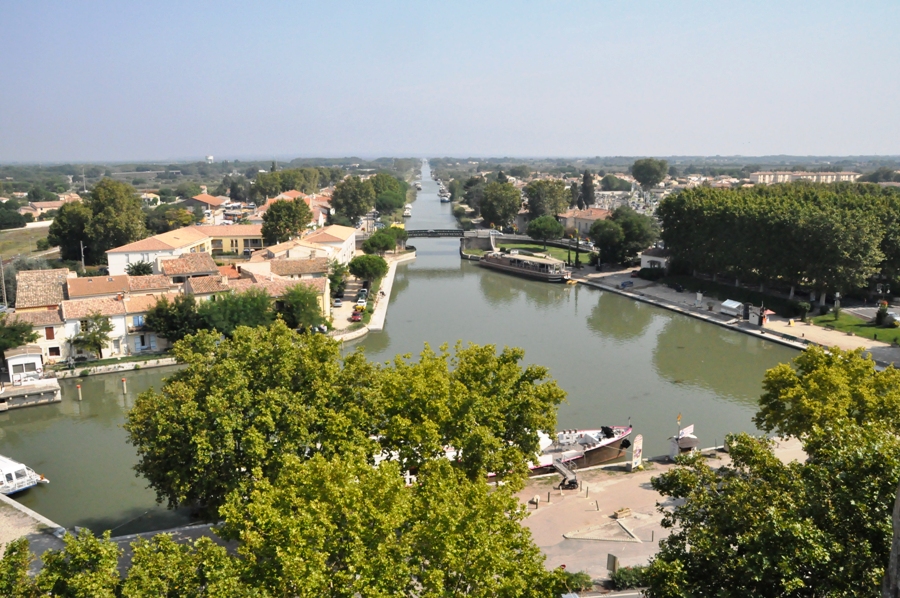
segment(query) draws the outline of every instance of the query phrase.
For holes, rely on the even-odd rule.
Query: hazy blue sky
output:
[[[900,154],[900,2],[686,2],[560,2],[165,2],[0,2],[0,161],[62,161],[271,156],[477,155]]]

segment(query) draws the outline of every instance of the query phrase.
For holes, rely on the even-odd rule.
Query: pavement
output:
[[[668,508],[674,505],[652,489],[651,478],[675,467],[666,457],[644,462],[644,470],[630,473],[624,463],[578,472],[581,489],[562,491],[553,489],[562,478],[558,474],[531,479],[518,496],[529,512],[524,524],[531,532],[534,541],[546,556],[545,566],[550,569],[565,565],[568,571],[585,571],[595,579],[609,578],[606,566],[608,553],[617,556],[621,567],[647,564],[652,556],[657,554],[659,541],[671,533],[661,525],[663,514],[658,507]],[[802,461],[806,458],[798,439],[790,439],[777,442],[774,453],[784,462]],[[730,464],[730,457],[723,450],[703,450],[708,463],[714,467]],[[622,519],[613,518],[613,513],[624,507],[631,509],[631,515]],[[537,497],[541,498],[536,507],[533,500]]]

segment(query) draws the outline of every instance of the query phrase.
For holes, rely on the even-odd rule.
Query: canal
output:
[[[417,239],[410,241],[418,248],[416,261],[398,266],[385,328],[345,347],[345,352],[360,346],[371,360],[388,361],[398,354],[419,354],[427,341],[434,349],[443,343],[468,342],[523,347],[528,362],[545,365],[569,397],[559,410],[559,427],[572,428],[624,423],[629,419],[645,439],[645,455],[667,453],[667,438],[676,431],[676,417],[681,412],[683,425],[693,424],[704,446],[720,443],[727,431],[755,431],[751,421],[765,370],[796,355],[794,350],[596,289],[534,282],[480,268],[476,263],[458,259],[459,239]],[[136,453],[125,441],[124,417],[138,393],[152,386],[159,388],[171,368],[127,372],[127,394],[122,391],[121,373],[82,379],[84,401],[78,402],[74,381],[63,381],[62,403],[0,413],[0,454],[25,462],[52,481],[16,496],[22,503],[66,527],[83,526],[98,531],[114,529],[114,536],[171,527],[188,522],[188,514],[156,505],[153,492],[132,471]],[[450,204],[441,204],[427,166],[423,168],[422,187],[406,225],[412,229],[455,228]]]

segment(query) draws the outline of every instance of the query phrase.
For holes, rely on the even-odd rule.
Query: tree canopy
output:
[[[546,250],[546,242],[549,240],[557,239],[563,236],[564,228],[552,215],[544,215],[530,221],[527,228],[527,233],[529,237],[543,242]]]
[[[0,353],[35,341],[39,338],[34,331],[30,323],[14,320],[10,321],[10,312],[2,312],[0,315]]]
[[[530,219],[534,219],[547,215],[554,217],[563,212],[567,209],[571,195],[567,192],[564,181],[557,179],[538,179],[527,184],[523,190],[527,200],[527,207]]]
[[[253,287],[245,291],[237,293],[221,293],[210,299],[199,304],[196,311],[206,330],[214,330],[229,338],[239,326],[264,326],[270,324],[275,318],[273,301],[267,292],[263,289]]]
[[[170,342],[174,343],[204,327],[204,323],[197,312],[196,300],[192,294],[178,294],[171,303],[166,297],[161,297],[153,308],[149,310],[145,318],[145,326]]]
[[[364,215],[374,207],[376,195],[375,190],[371,181],[363,181],[357,176],[350,176],[335,187],[331,200],[331,206],[338,214],[354,222]]]
[[[593,175],[586,169],[583,174],[582,181],[579,205],[578,204],[579,209],[584,209],[585,207],[593,205],[595,202],[595,192],[593,180]]]
[[[486,223],[502,227],[508,225],[516,216],[521,206],[521,193],[510,183],[495,182],[484,184],[479,204],[480,212]],[[477,182],[470,190],[474,193],[478,186]]]
[[[48,240],[51,246],[58,246],[60,250],[60,256],[62,260],[80,261],[82,257],[81,251],[82,243],[86,246],[85,260],[87,263],[91,247],[88,235],[88,226],[92,217],[91,209],[82,202],[68,202],[60,207],[48,230]]]
[[[281,243],[299,235],[305,230],[312,220],[312,214],[309,208],[302,198],[297,198],[293,200],[283,200],[272,203],[263,215],[262,236],[266,245]]]
[[[149,262],[143,261],[130,263],[126,267],[126,273],[130,276],[145,276],[153,274],[153,267]]]
[[[868,184],[822,184],[794,183],[736,190],[699,187],[682,191],[662,201],[657,212],[663,230],[662,237],[675,262],[698,271],[766,282],[779,280],[788,285],[802,284],[819,291],[822,302],[826,291],[844,292],[866,285],[869,278],[880,271],[888,276],[900,271],[900,236],[896,232],[896,224],[900,222],[900,192]]]
[[[93,353],[98,357],[102,357],[102,349],[109,343],[113,329],[113,325],[108,318],[98,313],[94,313],[81,321],[78,333],[71,340],[72,345],[80,349]]]
[[[355,256],[348,265],[349,273],[356,277],[370,282],[382,277],[388,272],[388,265],[384,258],[374,255]]]
[[[387,251],[394,249],[396,245],[395,237],[384,231],[379,231],[364,241],[362,245],[362,250],[367,254],[377,254],[382,255]]]
[[[632,167],[632,175],[646,192],[664,180],[668,173],[668,162],[665,160],[660,160],[652,158],[648,158],[635,161]]]
[[[324,321],[322,310],[319,303],[319,294],[307,284],[301,282],[291,287],[276,303],[276,310],[284,320],[287,326],[293,329],[304,328],[321,325]]]

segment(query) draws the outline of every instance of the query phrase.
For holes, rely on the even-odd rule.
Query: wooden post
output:
[[[79,384],[77,385],[78,395],[78,400],[81,401],[82,401],[82,392],[81,385]]]
[[[548,491],[548,496],[547,503],[549,504],[551,501],[551,493],[552,492]]]

